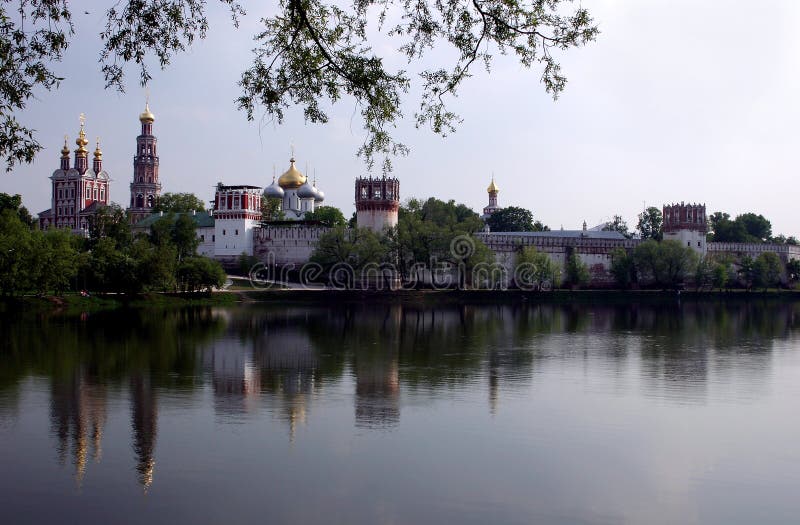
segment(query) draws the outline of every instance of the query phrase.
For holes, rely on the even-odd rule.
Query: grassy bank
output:
[[[244,303],[294,303],[332,305],[365,302],[422,304],[428,306],[462,304],[506,304],[523,302],[549,304],[617,304],[640,303],[674,303],[678,301],[736,301],[759,300],[795,301],[800,300],[800,291],[788,290],[709,292],[682,291],[679,295],[676,291],[558,290],[548,292],[529,292],[517,290],[409,290],[387,291],[282,289],[240,289],[209,294],[205,293],[184,294],[94,295],[86,298],[76,294],[57,297],[30,296],[0,299],[0,313],[15,308],[77,312],[88,312],[120,308],[206,306],[226,306]]]

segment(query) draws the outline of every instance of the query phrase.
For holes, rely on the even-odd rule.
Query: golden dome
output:
[[[69,157],[70,152],[69,148],[67,144],[68,139],[66,135],[65,136],[64,141],[64,145],[61,151],[62,157],[66,158]]]
[[[491,194],[491,193],[495,193],[499,192],[499,188],[498,187],[495,183],[493,176],[490,184],[487,189],[487,192]]]
[[[85,146],[88,145],[88,140],[86,139],[85,132],[83,128],[83,123],[81,123],[81,128],[79,132],[79,136],[75,142],[79,147],[75,152],[84,156],[88,153],[88,151]]]
[[[152,123],[153,122],[155,118],[154,114],[150,111],[149,107],[149,103],[146,103],[145,111],[144,112],[140,114],[139,119],[141,122],[148,122]]]
[[[278,185],[285,190],[290,189],[296,189],[306,183],[307,177],[300,172],[295,166],[295,158],[290,158],[290,166],[288,170],[278,178]]]
[[[94,158],[100,160],[102,157],[102,151],[100,150],[99,139],[98,137],[96,144],[96,148],[94,152]]]

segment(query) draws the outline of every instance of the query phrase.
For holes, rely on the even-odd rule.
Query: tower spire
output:
[[[84,130],[86,118],[84,113],[81,113],[79,117],[80,125],[79,135],[75,142],[78,147],[75,151],[75,162],[74,166],[81,174],[85,173],[88,168],[88,163],[87,156],[89,151],[85,148],[89,141],[86,139],[85,128]]]

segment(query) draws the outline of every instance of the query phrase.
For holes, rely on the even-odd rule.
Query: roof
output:
[[[580,238],[595,239],[618,240],[624,240],[627,238],[619,232],[615,231],[569,230],[553,230],[555,231],[535,232],[489,232],[485,235],[510,235],[526,237],[544,237],[567,238]]]
[[[132,228],[139,229],[149,228],[157,221],[164,218],[169,218],[171,217],[174,222],[180,215],[186,215],[192,218],[198,228],[209,227],[214,227],[214,217],[210,215],[207,211],[200,211],[202,212],[190,213],[186,212],[176,213],[166,213],[162,215],[161,213],[153,213],[148,217],[136,223]]]

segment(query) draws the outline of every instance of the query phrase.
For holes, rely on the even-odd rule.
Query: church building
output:
[[[98,137],[91,168],[88,164],[88,142],[85,131],[85,117],[81,113],[79,134],[77,140],[73,166],[70,168],[70,151],[67,145],[67,137],[61,150],[60,167],[54,171],[50,178],[52,183],[51,200],[51,208],[39,213],[39,225],[42,230],[52,226],[59,228],[69,228],[75,233],[87,235],[89,226],[89,219],[100,207],[108,205],[109,201],[110,178],[107,172],[102,169],[102,154]]]

